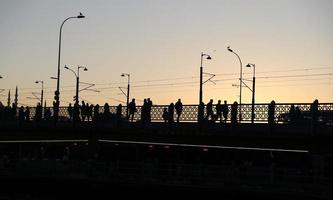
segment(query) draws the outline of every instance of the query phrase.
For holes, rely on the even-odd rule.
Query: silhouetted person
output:
[[[11,118],[12,120],[16,120],[17,109],[17,105],[14,103],[12,103],[11,114]]]
[[[316,132],[318,121],[319,112],[318,109],[319,103],[317,99],[311,104],[310,110],[311,112],[311,124],[312,134],[315,134]]]
[[[296,119],[296,112],[294,104],[292,104],[289,110],[289,115],[288,113],[289,117],[290,123],[295,123]]]
[[[38,103],[35,110],[35,118],[36,122],[40,122],[42,119],[42,107],[40,103]]]
[[[122,104],[119,104],[117,107],[116,111],[117,123],[119,124],[121,122],[122,118]]]
[[[151,122],[151,114],[152,104],[153,104],[151,100],[150,99],[149,97],[147,100],[147,108],[146,113],[147,111],[146,115],[147,113],[147,122]]]
[[[174,103],[171,103],[168,108],[168,110],[169,116],[168,121],[170,125],[173,124],[174,120]]]
[[[145,125],[148,119],[147,113],[148,111],[148,106],[147,99],[144,99],[143,104],[141,108],[141,122],[144,126]]]
[[[99,116],[99,104],[96,104],[93,109],[94,109],[93,116],[93,120],[96,121],[98,120]]]
[[[231,106],[231,123],[233,127],[237,124],[237,117],[238,107],[238,103],[235,101]]]
[[[167,122],[169,117],[168,108],[164,108],[162,117],[165,123],[166,122]]]
[[[110,114],[110,108],[108,103],[105,103],[104,106],[104,118],[105,120],[109,120]]]
[[[208,120],[210,116],[212,120],[213,118],[213,101],[211,98],[208,104],[207,102],[206,109],[206,119]]]
[[[24,111],[24,107],[22,105],[19,109],[18,114],[19,124],[21,125],[24,120],[25,116],[23,115],[25,115]]]
[[[275,101],[273,100],[268,106],[268,123],[271,128],[273,128],[273,127],[275,123]]]
[[[84,101],[82,101],[81,104],[81,117],[82,121],[85,121],[86,113],[86,106]]]
[[[179,119],[181,115],[183,109],[183,105],[181,101],[181,99],[177,99],[179,100],[175,103],[175,108],[177,116],[177,122],[179,122]]]
[[[300,122],[303,118],[301,111],[298,105],[295,109],[295,120],[296,122]]]
[[[73,121],[73,108],[71,103],[70,103],[67,109],[69,117],[70,122],[72,119]]]
[[[74,104],[73,113],[73,121],[75,122],[79,122],[80,120],[80,108],[78,103],[76,103]]]
[[[216,107],[216,113],[217,119],[216,117],[217,121],[219,118],[221,123],[222,123],[222,107],[221,100],[218,100],[218,104],[217,102],[215,109]]]
[[[93,112],[94,106],[92,103],[87,109],[87,117],[89,122],[90,118],[92,121],[93,116]]]
[[[25,113],[25,119],[26,121],[30,121],[30,109],[27,105]]]
[[[53,117],[55,124],[58,120],[59,114],[59,102],[55,101],[53,101]]]
[[[135,112],[137,112],[136,105],[134,97],[131,102],[129,104],[129,116],[132,122],[133,122]]]
[[[224,119],[225,124],[226,123],[229,111],[227,103],[227,102],[225,99],[223,106],[222,107],[222,111]]]

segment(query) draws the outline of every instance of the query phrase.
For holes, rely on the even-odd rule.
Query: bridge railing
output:
[[[311,103],[277,103],[275,106],[275,121],[280,122],[286,120],[286,116],[289,112],[291,105],[298,107],[305,118],[311,116],[310,111]],[[183,105],[183,109],[180,118],[180,122],[196,122],[198,119],[198,105]],[[255,104],[254,109],[255,118],[254,119],[255,122],[268,122],[268,110],[269,104],[265,103],[261,104]],[[167,105],[153,105],[151,109],[151,120],[156,122],[157,121],[163,121],[163,110],[169,106]],[[251,122],[252,110],[252,104],[242,104],[241,109],[241,113],[242,117],[241,122]],[[318,107],[319,113],[324,113],[328,114],[331,120],[333,115],[333,103],[320,103]],[[59,114],[59,121],[68,121],[70,118],[68,110],[68,107],[60,107]],[[142,106],[137,106],[137,111],[134,115],[134,121],[141,121],[141,116]],[[110,110],[111,116],[115,117],[117,108],[116,106],[110,106]],[[34,118],[36,109],[34,108],[30,108],[30,117],[32,121]],[[228,114],[227,121],[230,121],[231,117],[231,104],[228,104]],[[126,106],[122,106],[122,115],[125,119],[126,115]],[[103,106],[100,106],[99,111],[100,115],[104,113],[104,109]],[[52,117],[53,115],[53,107],[47,107],[42,110],[50,109]],[[216,112],[216,105],[213,105],[214,115]],[[177,117],[176,112],[174,112],[174,121]],[[204,111],[204,116],[206,116],[206,105]],[[240,111],[238,106],[238,113]],[[80,111],[81,114],[81,108]]]

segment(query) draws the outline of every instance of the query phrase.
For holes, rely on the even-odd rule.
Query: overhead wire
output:
[[[136,88],[135,90],[147,90],[159,88],[169,88],[170,86],[179,88],[184,86],[184,88],[189,87],[196,86],[198,82],[196,81],[187,81],[177,82],[152,84],[152,82],[163,82],[173,80],[177,80],[196,79],[200,76],[187,76],[189,77],[184,77],[160,79],[147,80],[139,81],[134,81],[131,83],[148,83],[144,84],[132,85],[131,88]],[[264,79],[285,79],[280,81],[286,82],[309,81],[324,80],[328,79],[331,80],[333,73],[314,73],[310,74],[305,74],[287,75],[265,76],[256,76],[258,83],[267,82],[271,81]],[[322,67],[318,68],[306,68],[286,70],[281,70],[269,71],[257,72],[257,74],[272,73],[294,72],[299,71],[310,71],[328,69],[333,69],[332,67]],[[234,81],[238,80],[238,76],[234,78],[228,78],[213,80],[216,82],[222,82],[227,83],[230,81]],[[116,89],[119,87],[113,86],[111,87],[95,87],[99,90],[106,92],[105,90]],[[127,84],[124,82],[116,82],[114,83],[103,83],[95,84],[95,86],[122,84]],[[52,90],[47,90],[55,87],[45,87],[43,92],[47,94],[55,92]],[[271,85],[273,86],[266,85],[262,86],[257,84],[257,87],[271,87],[288,86],[288,84],[285,84],[277,86]],[[235,77],[239,73],[230,73],[228,74],[217,74],[217,76],[229,76],[234,75]],[[322,78],[305,79],[299,79],[287,80],[293,78],[301,78],[304,77],[320,77]],[[31,89],[34,90],[40,90],[40,88],[19,88],[19,90]],[[60,92],[64,93],[76,91],[74,89],[72,90],[63,90]],[[69,88],[76,86],[66,85],[61,88]],[[23,92],[19,95],[31,94],[31,92]],[[325,76],[329,76],[329,78],[323,78]],[[252,74],[250,73],[243,73],[246,74]],[[305,85],[304,84],[299,85]]]

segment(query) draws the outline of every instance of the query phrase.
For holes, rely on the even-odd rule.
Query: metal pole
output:
[[[252,88],[252,97],[251,112],[251,123],[254,123],[255,114],[254,110],[255,112],[255,106],[254,108],[255,104],[255,64],[248,63],[250,64],[246,65],[248,67],[253,67],[253,73]]]
[[[77,17],[69,17],[63,21],[60,28],[59,35],[59,41],[58,58],[58,62],[57,79],[57,89],[55,93],[55,98],[57,107],[59,107],[60,103],[60,66],[61,50],[61,46],[62,30],[63,26],[66,21],[73,18],[79,18]],[[58,114],[57,112],[56,114]],[[80,15],[81,17],[81,14]]]
[[[44,83],[45,82],[41,81],[42,85],[41,96],[41,106],[43,110],[43,93],[44,87]]]
[[[239,60],[240,64],[240,80],[239,78],[240,83],[239,85],[240,89],[239,102],[239,121],[242,121],[242,113],[241,115],[242,111],[241,107],[242,103],[242,87],[243,83],[242,78],[242,62],[238,54],[236,53],[231,49],[230,50],[230,46],[228,46],[227,49],[229,51],[236,55]]]
[[[76,79],[76,103],[78,106],[79,102],[79,67],[78,67]]]
[[[242,105],[241,107],[242,103],[242,81],[243,83],[242,78],[242,63],[240,57],[239,58],[238,54],[235,53],[237,56],[240,62],[240,90],[239,105],[239,121],[242,121],[242,107],[241,109]]]
[[[202,92],[203,94],[202,90],[202,86],[203,72],[203,65],[202,67],[203,59],[203,53],[201,53],[201,58],[200,73],[200,81],[199,96],[199,105],[200,105],[202,101],[202,96],[203,96]]]
[[[255,98],[255,76],[253,76],[253,80],[252,93],[252,111],[251,118],[251,122],[254,123],[255,113],[254,112]]]
[[[199,97],[198,112],[198,121],[199,123],[202,119],[203,108],[201,108],[202,98],[203,94],[202,93],[202,89],[203,69],[202,65],[203,61],[203,53],[201,53],[201,58],[200,73],[200,80],[199,93]]]
[[[129,115],[129,101],[130,87],[130,76],[128,73],[128,79],[127,94],[127,103],[126,116],[128,119]]]

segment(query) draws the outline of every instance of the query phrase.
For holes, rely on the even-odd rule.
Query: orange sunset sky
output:
[[[81,12],[87,17],[83,19],[71,19],[65,23],[62,33],[60,95],[61,104],[65,105],[73,101],[75,93],[75,75],[62,67],[66,65],[75,70],[78,65],[87,67],[89,71],[80,71],[80,82],[96,84],[92,89],[100,91],[80,91],[80,99],[93,104],[107,102],[112,105],[126,102],[126,98],[117,87],[127,87],[127,77],[120,77],[121,73],[129,73],[131,77],[131,88],[130,97],[137,99],[139,106],[142,99],[150,97],[154,104],[168,104],[181,98],[184,104],[198,104],[200,56],[202,51],[213,58],[203,62],[204,71],[216,75],[211,81],[204,84],[203,100],[206,104],[212,98],[216,104],[218,99],[226,100],[230,103],[239,100],[239,88],[235,85],[239,84],[240,65],[236,56],[227,50],[228,45],[239,55],[243,63],[244,80],[252,80],[253,69],[244,67],[250,62],[256,65],[256,103],[266,103],[274,99],[277,103],[297,102],[308,103],[317,98],[321,102],[333,102],[333,0],[209,0],[205,1],[191,0],[104,0],[89,1],[85,0],[28,0],[0,0],[0,75],[4,78],[0,79],[0,101],[6,105],[8,90],[13,94],[17,85],[19,89],[19,104],[34,106],[38,100],[33,98],[34,92],[38,97],[42,86],[34,81],[44,80],[44,95],[47,105],[51,106],[57,81],[49,78],[57,75],[58,46],[60,25],[67,17],[76,16]],[[242,103],[251,103],[251,91],[243,87]],[[251,81],[244,81],[251,87]],[[80,84],[81,90],[86,85]]]

